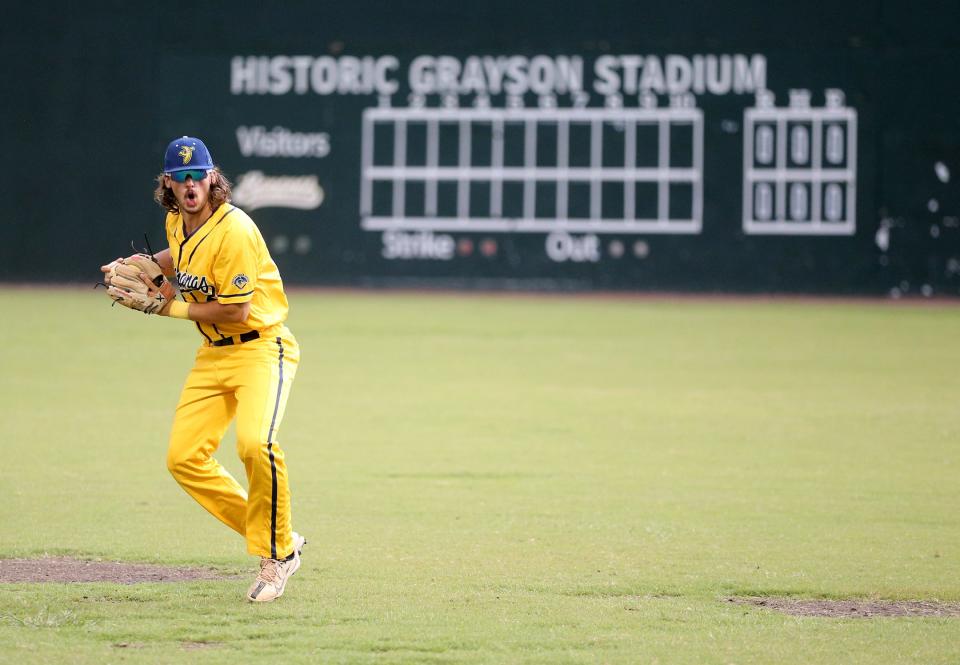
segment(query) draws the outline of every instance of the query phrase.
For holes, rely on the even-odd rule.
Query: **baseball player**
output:
[[[154,198],[167,212],[165,223],[169,247],[153,256],[137,255],[102,266],[109,295],[117,302],[136,310],[193,321],[202,341],[176,408],[167,457],[167,467],[180,486],[210,513],[245,538],[248,552],[261,557],[259,573],[245,596],[251,601],[264,602],[280,598],[290,577],[298,570],[305,539],[293,531],[285,457],[276,440],[299,360],[299,345],[284,323],[289,309],[280,274],[256,225],[246,213],[230,203],[231,185],[216,166],[202,140],[185,136],[171,142],[165,152],[163,173],[158,177]],[[231,420],[236,419],[237,447],[247,475],[246,491],[213,457]],[[173,277],[183,299],[178,301],[166,277]]]

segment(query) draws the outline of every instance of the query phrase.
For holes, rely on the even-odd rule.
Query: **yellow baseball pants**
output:
[[[293,335],[284,327],[278,327],[274,334],[240,344],[219,347],[203,346],[198,350],[194,366],[187,378],[176,410],[167,457],[167,467],[180,486],[215,517],[244,537],[250,554],[280,560],[293,553],[289,487],[284,455],[276,440],[299,360],[299,348]],[[247,492],[213,456],[230,423],[236,417],[237,451],[246,468]]]

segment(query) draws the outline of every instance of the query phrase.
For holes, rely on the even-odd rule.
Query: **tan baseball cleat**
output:
[[[293,531],[294,553],[290,559],[284,560],[261,558],[259,574],[247,592],[246,599],[252,602],[270,602],[281,596],[284,592],[287,581],[299,568],[301,564],[300,554],[307,540]]]

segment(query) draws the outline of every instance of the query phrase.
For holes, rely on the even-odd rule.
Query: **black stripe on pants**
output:
[[[277,498],[278,493],[277,478],[277,474],[274,454],[272,450],[272,437],[276,422],[280,401],[283,383],[283,349],[281,337],[277,337],[276,340],[279,350],[279,377],[274,409],[268,436],[268,450],[271,467],[272,479],[271,504],[271,559],[277,559],[276,542]]]

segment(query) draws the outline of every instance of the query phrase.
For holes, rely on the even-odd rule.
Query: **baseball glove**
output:
[[[109,264],[104,280],[107,287],[107,294],[115,302],[129,308],[151,314],[160,312],[176,294],[172,285],[164,277],[158,263],[148,254],[136,254],[124,259],[120,259]]]

